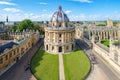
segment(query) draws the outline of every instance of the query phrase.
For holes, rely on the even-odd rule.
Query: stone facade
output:
[[[110,64],[112,68],[118,72],[120,74],[120,28],[113,27],[113,23],[110,21],[108,21],[107,25],[108,23],[109,27],[104,26],[102,27],[103,26],[97,27],[98,26],[94,27],[91,27],[85,30],[80,26],[81,27],[76,28],[76,37],[83,40],[85,42],[90,46],[93,50],[94,51],[98,54],[106,61]],[[110,40],[110,47],[105,46],[99,42],[103,41],[102,40]],[[118,40],[119,44],[119,45],[114,45],[114,40]]]
[[[120,52],[120,48],[117,47],[113,45],[114,46],[110,46],[110,48],[107,47],[98,42],[99,43],[94,43],[93,46],[93,50],[103,58],[105,59],[103,60],[106,60],[111,66],[111,68],[112,66],[114,70],[116,70],[120,75],[120,54],[119,50]]]
[[[12,48],[7,48],[2,52],[0,54],[0,76],[2,74],[7,70],[14,64],[28,51],[39,39],[39,33],[37,32],[26,32],[22,33],[21,31],[22,34],[19,34],[20,32],[18,34],[16,31],[15,35],[12,35],[15,33],[12,34],[12,31],[11,34],[12,36],[15,36],[13,41],[15,42],[11,42],[16,44],[17,45],[13,45]],[[9,44],[10,43],[7,43],[2,46]]]
[[[59,7],[59,10],[53,14],[50,24],[45,27],[45,41],[44,39],[45,50],[51,53],[55,54],[62,53],[66,53],[74,50],[75,48],[75,44],[74,40],[75,36],[75,30],[74,26],[70,25],[69,24],[69,20],[66,14],[63,12],[61,7]]]
[[[113,21],[109,19],[107,21],[107,26],[108,28],[112,28],[113,26]]]

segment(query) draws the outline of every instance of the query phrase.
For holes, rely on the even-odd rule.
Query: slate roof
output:
[[[0,25],[0,31],[4,31],[4,30]]]
[[[14,42],[10,42],[8,43],[7,43],[3,45],[0,46],[0,54],[4,52],[5,49],[9,49],[13,47],[14,45],[18,45],[18,44]]]

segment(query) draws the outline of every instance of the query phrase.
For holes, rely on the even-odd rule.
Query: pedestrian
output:
[[[24,64],[24,71],[26,71],[26,66]]]

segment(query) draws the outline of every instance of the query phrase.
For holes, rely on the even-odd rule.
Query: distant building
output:
[[[107,26],[108,28],[112,28],[113,26],[113,21],[109,19],[107,21]]]
[[[6,20],[4,23],[4,29],[7,29],[12,26],[16,24],[15,22],[9,21],[9,19],[7,15]]]

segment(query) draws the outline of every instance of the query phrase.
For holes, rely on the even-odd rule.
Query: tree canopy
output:
[[[39,26],[40,25],[36,24],[30,20],[28,19],[26,19],[22,21],[16,26],[12,26],[10,29],[10,31],[17,31],[15,30],[19,31],[22,31],[27,29],[32,30],[39,30]]]
[[[35,30],[39,29],[39,26],[34,24],[31,20],[27,19],[24,20],[18,24],[17,30],[21,31],[25,29],[28,29]]]

